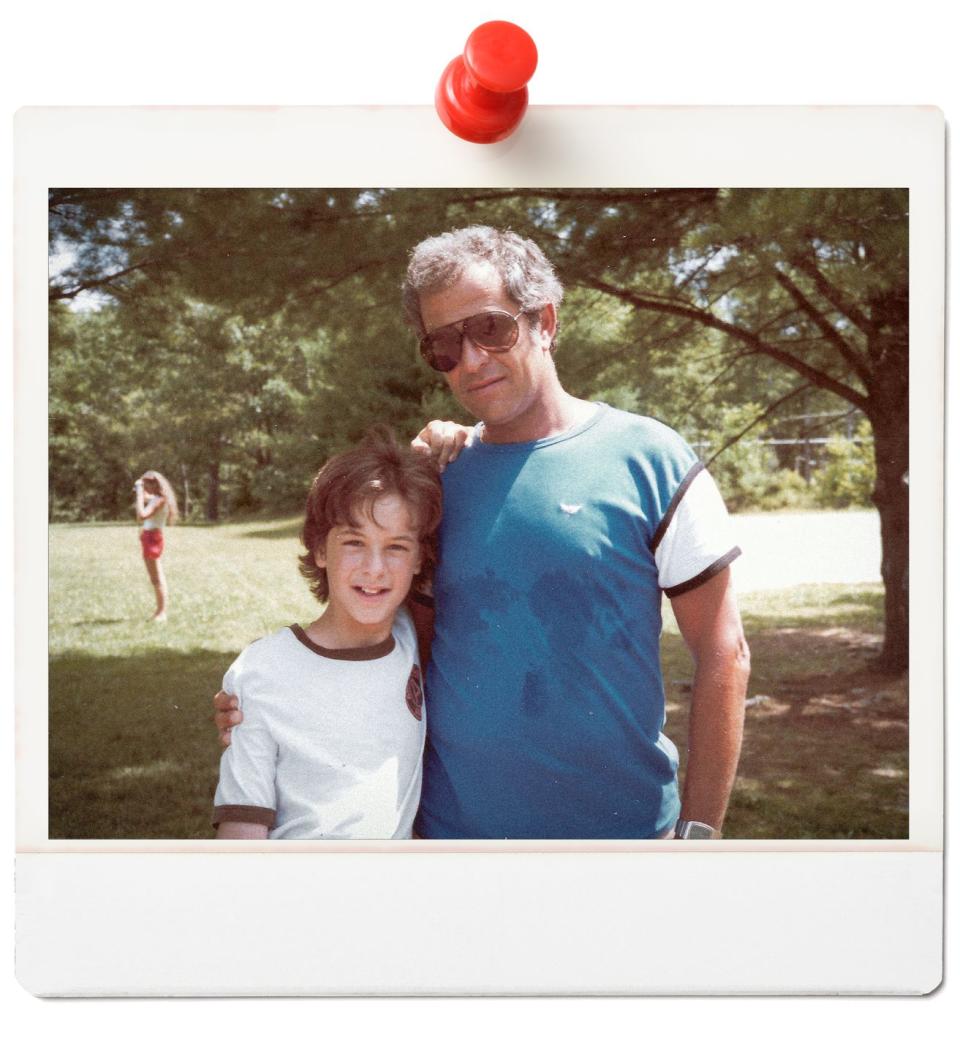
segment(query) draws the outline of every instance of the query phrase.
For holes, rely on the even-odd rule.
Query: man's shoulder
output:
[[[650,437],[652,441],[670,442],[683,440],[677,431],[661,420],[655,417],[641,414],[611,406],[604,405],[604,419],[609,427],[636,435]]]
[[[692,463],[696,460],[696,456],[687,441],[674,429],[659,419],[612,407],[605,407],[603,419],[604,431],[610,436],[616,436],[630,452],[652,459],[674,459]]]

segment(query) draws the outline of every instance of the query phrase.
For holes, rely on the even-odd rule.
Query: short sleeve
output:
[[[276,795],[275,778],[277,758],[277,744],[253,701],[244,697],[243,655],[228,670],[223,681],[223,690],[238,697],[244,720],[232,730],[231,745],[223,751],[220,766],[220,778],[214,801],[214,825],[227,821],[258,823],[271,828],[276,824]]]
[[[660,586],[671,598],[700,586],[725,568],[742,553],[734,541],[732,524],[719,490],[702,463],[697,462],[689,470],[674,495],[652,541]]]

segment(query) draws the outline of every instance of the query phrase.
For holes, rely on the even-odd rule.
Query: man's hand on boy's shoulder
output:
[[[415,451],[435,458],[440,472],[442,472],[447,464],[456,460],[460,450],[468,443],[473,429],[452,421],[433,420],[429,422],[411,442],[411,446]]]
[[[224,747],[230,746],[232,728],[242,722],[243,715],[239,708],[237,696],[230,695],[221,690],[213,698],[214,713],[213,719],[218,729],[220,741]]]

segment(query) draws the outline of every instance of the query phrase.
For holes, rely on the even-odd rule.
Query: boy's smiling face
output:
[[[422,569],[418,527],[408,505],[398,494],[386,494],[377,498],[370,509],[357,508],[354,515],[356,525],[340,524],[329,530],[324,546],[314,555],[317,566],[326,570],[329,590],[329,604],[321,619],[335,636],[339,647],[361,647],[381,642],[389,635],[397,609],[407,597],[413,578]]]

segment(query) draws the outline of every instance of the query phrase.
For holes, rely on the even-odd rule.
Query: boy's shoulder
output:
[[[283,626],[266,635],[251,642],[242,653],[259,653],[281,649],[288,647],[293,639],[293,624]]]
[[[231,665],[231,671],[241,672],[245,669],[271,663],[275,659],[280,658],[289,653],[296,640],[291,626],[285,626],[253,641],[244,648]]]

